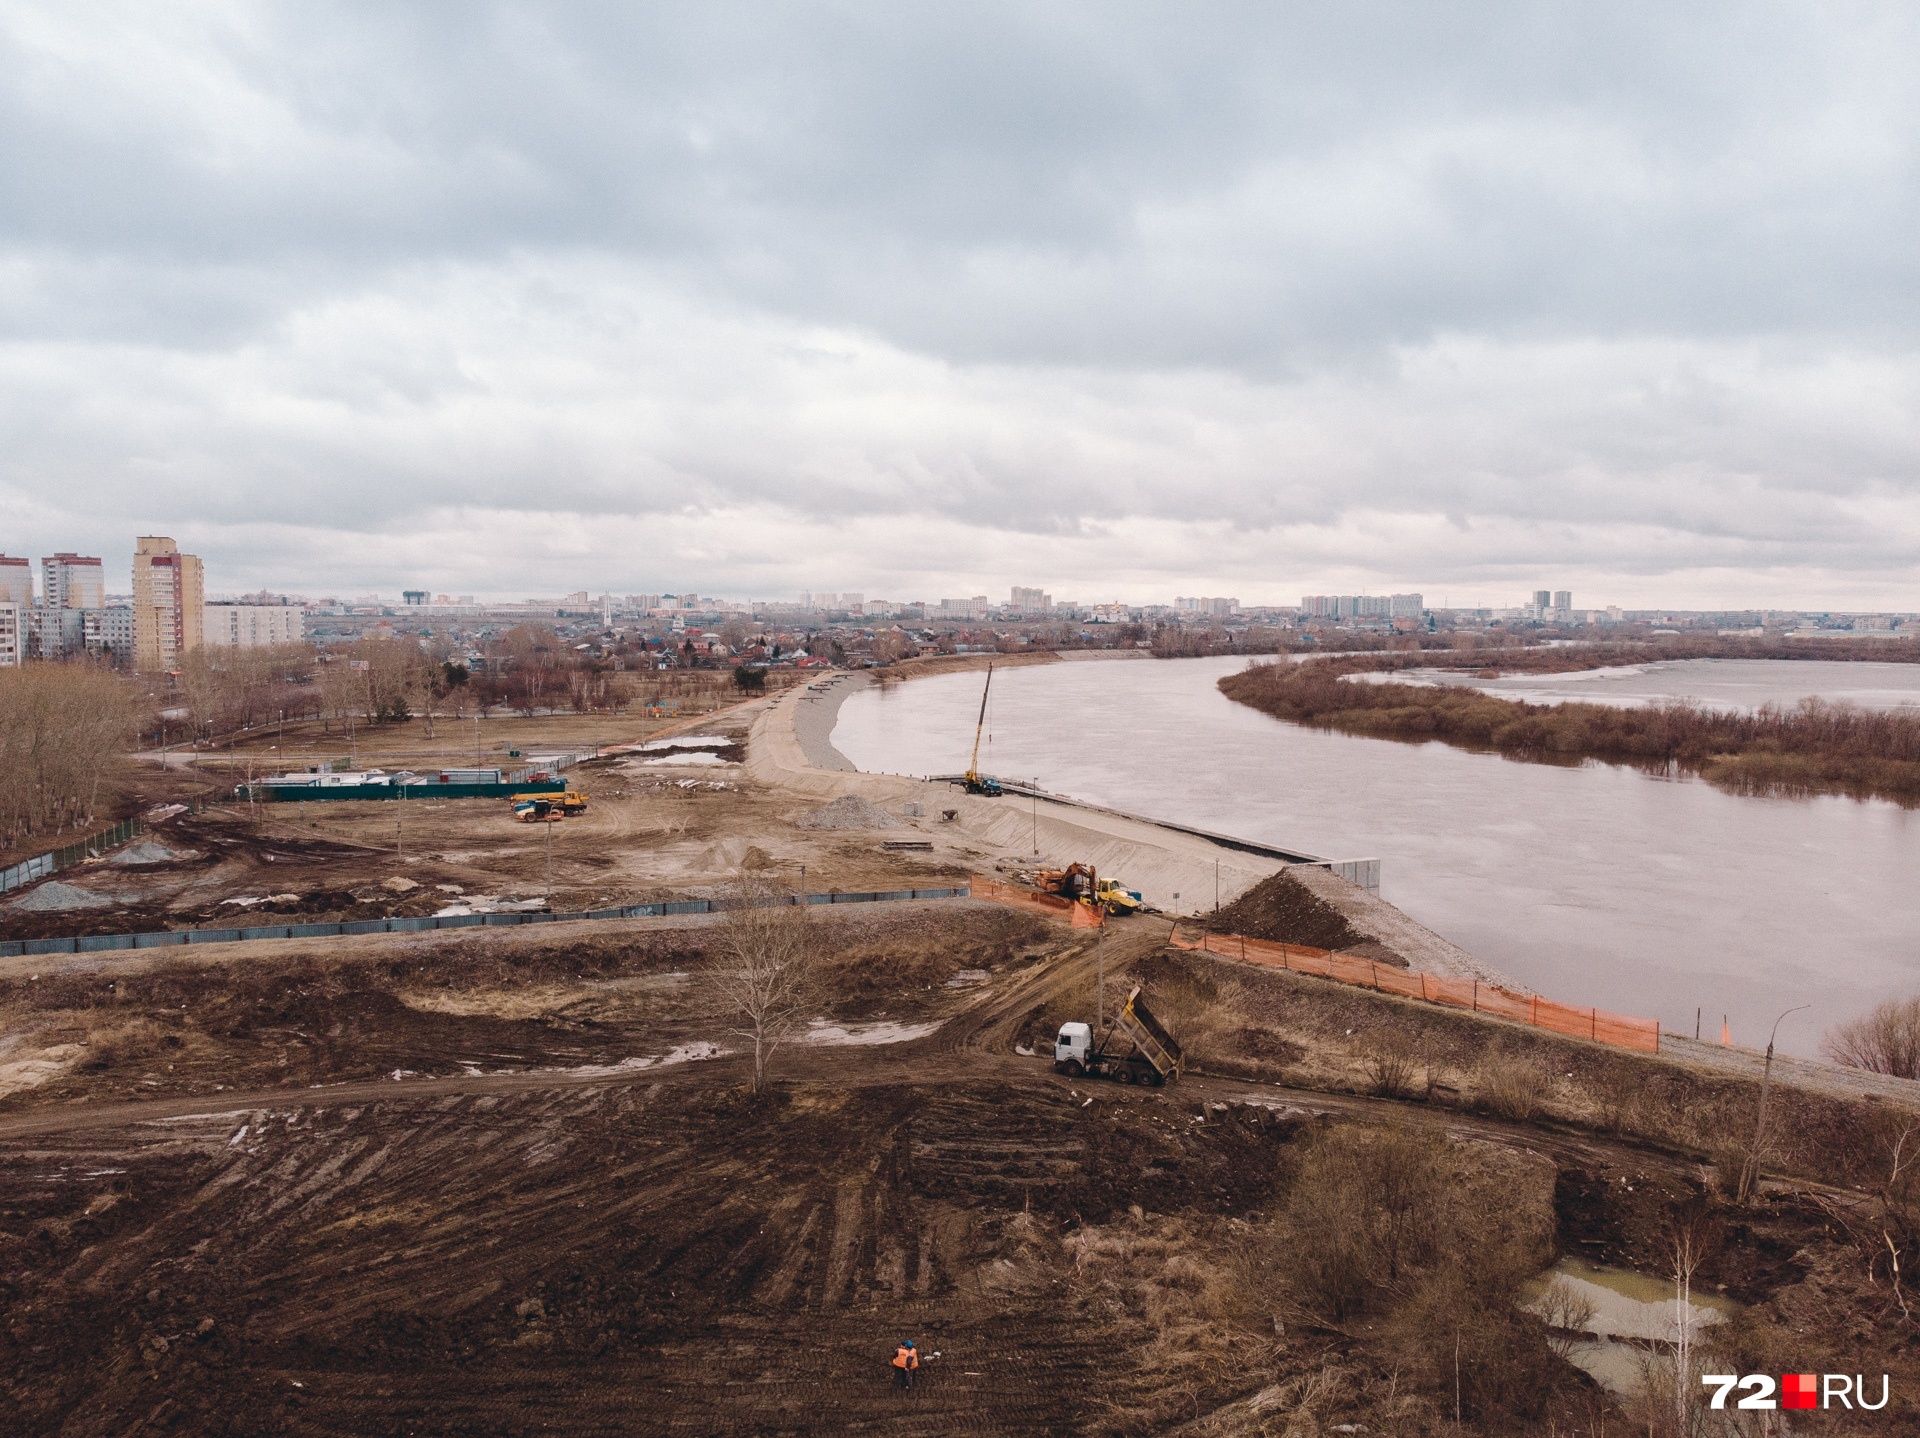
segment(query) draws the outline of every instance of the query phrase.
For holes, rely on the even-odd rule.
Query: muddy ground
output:
[[[1820,1417],[1831,1433],[1915,1431],[1915,1335],[1877,1245],[1920,1210],[1886,1183],[1889,1146],[1913,1118],[1901,1103],[1776,1084],[1759,1198],[1728,1203],[1757,1100],[1751,1077],[1627,1053],[1167,945],[1168,924],[1146,916],[1094,931],[979,901],[924,901],[817,912],[824,983],[755,1100],[738,1026],[702,979],[726,920],[696,917],[0,960],[0,1382],[12,1431],[30,1434],[1206,1434],[1665,1432],[1661,1414],[1604,1392],[1559,1356],[1498,1274],[1533,1273],[1562,1253],[1658,1274],[1675,1221],[1700,1215],[1712,1235],[1697,1282],[1746,1306],[1710,1354],[1729,1371],[1891,1371],[1897,1378],[1888,1414]],[[6,935],[233,923],[235,912],[343,918],[545,896],[548,830],[518,825],[494,801],[231,806],[164,822],[152,838],[184,857],[138,867],[94,863],[59,878],[113,899],[107,909],[0,909]],[[573,770],[593,807],[551,830],[556,909],[726,891],[743,876],[792,888],[894,888],[991,866],[922,816],[883,831],[804,828],[820,802],[752,785],[720,744],[699,764],[628,753]],[[1159,1091],[1089,1083],[1053,1073],[1048,1042],[1062,1020],[1091,1017],[1103,982],[1109,1008],[1136,982],[1189,1049],[1190,1072]],[[1321,908],[1280,891],[1247,916],[1299,941]],[[1422,1203],[1396,1217],[1377,1208],[1380,1184],[1338,1185],[1389,1160]],[[1337,1254],[1360,1255],[1362,1296],[1338,1312],[1316,1294]],[[909,1335],[930,1355],[915,1393],[893,1392],[885,1358]],[[1374,1272],[1378,1236],[1407,1229],[1427,1245],[1397,1277]],[[699,731],[737,739],[745,719],[723,716]],[[1448,1344],[1465,1346],[1468,1378],[1453,1381]]]
[[[419,914],[492,900],[549,902],[555,910],[579,910],[724,892],[746,872],[809,891],[945,886],[966,875],[965,854],[887,850],[885,843],[939,838],[937,820],[899,818],[894,829],[803,828],[821,802],[759,789],[744,779],[739,757],[747,719],[724,713],[713,720],[664,732],[723,740],[707,749],[626,753],[577,764],[566,772],[572,788],[589,796],[588,811],[553,825],[520,823],[505,800],[231,803],[157,820],[140,849],[179,856],[132,864],[122,852],[61,871],[55,905],[31,888],[0,901],[0,938],[28,938],[294,921],[313,922]],[[571,731],[556,719],[547,723],[552,748]]]
[[[1473,1063],[1518,1031],[1428,1033],[1456,1083],[1391,1101],[1368,1097],[1367,1052],[1341,1029],[1385,1023],[1394,1001],[1166,948],[1153,919],[1101,935],[982,903],[926,903],[830,915],[833,980],[806,1034],[779,1054],[770,1095],[747,1097],[738,1038],[697,978],[719,920],[363,940],[263,959],[164,954],[124,972],[72,957],[0,988],[7,1031],[80,1046],[83,1056],[0,1111],[0,1370],[17,1431],[28,1433],[1322,1433],[1343,1422],[1401,1434],[1452,1432],[1450,1405],[1419,1342],[1390,1311],[1318,1316],[1248,1263],[1286,1236],[1301,1167],[1330,1134],[1400,1132],[1441,1145],[1450,1188],[1503,1220],[1536,1265],[1559,1251],[1658,1271],[1661,1225],[1687,1205],[1709,1205],[1724,1235],[1697,1281],[1753,1306],[1732,1339],[1750,1361],[1808,1365],[1830,1350],[1910,1362],[1911,1332],[1872,1290],[1828,1188],[1777,1184],[1750,1210],[1727,1210],[1705,1156],[1598,1121],[1593,1088],[1560,1082],[1551,1114],[1505,1119],[1473,1089]],[[1201,1070],[1160,1091],[1086,1085],[1021,1052],[1061,1014],[1088,1012],[1101,966],[1111,989],[1141,981],[1196,1039]],[[1524,1412],[1470,1411],[1469,1432],[1589,1432],[1630,1416],[1513,1319],[1535,1397]],[[912,1396],[892,1391],[884,1358],[905,1335],[933,1354]],[[1536,1053],[1540,1071],[1588,1045]]]

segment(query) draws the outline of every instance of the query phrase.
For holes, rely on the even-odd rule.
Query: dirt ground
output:
[[[1888,1413],[1820,1418],[1831,1433],[1916,1431],[1915,1338],[1874,1244],[1907,1213],[1885,1184],[1885,1140],[1914,1114],[1896,1100],[1776,1084],[1759,1198],[1738,1208],[1725,1197],[1755,1110],[1752,1077],[1605,1048],[1168,945],[1169,924],[1148,915],[1097,929],[962,899],[813,911],[827,965],[821,990],[754,1100],[739,1027],[701,976],[724,936],[723,915],[0,960],[0,1384],[12,1432],[350,1435],[669,1434],[1577,1434],[1668,1429],[1566,1363],[1506,1290],[1447,1288],[1462,1270],[1535,1271],[1564,1253],[1657,1275],[1677,1216],[1705,1214],[1715,1236],[1696,1283],[1745,1306],[1711,1351],[1731,1371],[1890,1371],[1896,1381]],[[593,807],[552,830],[514,824],[498,802],[238,806],[158,824],[154,840],[185,856],[149,866],[88,865],[59,877],[116,899],[113,909],[5,911],[5,932],[179,925],[244,911],[351,917],[544,894],[550,831],[556,908],[721,890],[744,872],[798,889],[891,887],[989,862],[944,839],[929,853],[880,845],[940,839],[936,820],[880,831],[800,828],[822,801],[752,784],[720,744],[711,763],[657,765],[628,753],[573,770]],[[1341,1313],[1310,1297],[1304,1263],[1380,1229],[1374,1188],[1314,1210],[1315,1182],[1397,1153],[1427,1178],[1429,1256]],[[1052,1071],[1051,1036],[1138,985],[1188,1049],[1190,1071],[1162,1090],[1094,1084]],[[928,1358],[913,1393],[895,1392],[886,1358],[908,1336]],[[1458,1390],[1437,1344],[1467,1344],[1469,1381]],[[1298,902],[1271,906],[1273,922],[1325,921]],[[695,731],[737,739],[746,721],[726,714]]]
[[[116,854],[60,872],[57,881],[108,901],[103,907],[34,909],[31,889],[0,904],[0,938],[19,938],[289,921],[313,922],[434,913],[452,904],[549,898],[555,910],[578,910],[719,892],[748,870],[809,891],[940,886],[966,873],[951,857],[882,848],[886,841],[914,840],[928,824],[901,820],[899,831],[809,830],[798,825],[820,802],[759,788],[745,779],[738,760],[747,720],[725,712],[698,723],[604,731],[606,720],[591,720],[592,736],[555,721],[542,721],[549,737],[649,742],[644,732],[733,741],[720,747],[620,754],[576,764],[566,772],[573,789],[590,796],[587,812],[550,826],[518,823],[505,800],[238,802],[158,821],[147,839],[181,858],[130,866]]]
[[[259,954],[162,954],[113,971],[77,955],[0,984],[7,1033],[81,1048],[81,1061],[0,1103],[0,1383],[23,1434],[1195,1433],[1452,1432],[1447,1402],[1413,1378],[1407,1336],[1387,1318],[1316,1319],[1248,1269],[1279,1230],[1302,1158],[1331,1133],[1403,1130],[1444,1145],[1454,1187],[1519,1225],[1531,1247],[1656,1270],[1662,1216],[1714,1192],[1702,1158],[1592,1116],[1590,1075],[1555,1092],[1556,1111],[1518,1122],[1489,1111],[1463,1069],[1490,1048],[1486,1024],[1428,1035],[1456,1082],[1391,1101],[1367,1096],[1365,1050],[1340,1030],[1385,1015],[1392,1000],[1164,948],[1165,924],[1146,918],[1102,935],[982,902],[927,902],[824,914],[833,975],[820,1011],[778,1055],[770,1097],[748,1100],[738,1038],[696,977],[720,930],[715,918],[369,939]],[[1911,1335],[1870,1292],[1824,1187],[1775,1183],[1698,1280],[1754,1307],[1737,1336],[1751,1354],[1808,1364],[1808,1317],[1890,1364],[1911,1360]],[[1025,1051],[1063,1014],[1087,1015],[1103,968],[1111,1003],[1135,981],[1195,1040],[1199,1070],[1161,1091],[1085,1085]],[[1562,1364],[1526,1417],[1483,1416],[1469,1432],[1589,1432],[1623,1410]],[[909,1335],[930,1356],[912,1395],[891,1389],[886,1356]]]

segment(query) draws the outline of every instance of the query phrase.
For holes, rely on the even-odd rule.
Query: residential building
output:
[[[1424,595],[1417,593],[1382,596],[1355,595],[1347,596],[1304,596],[1301,602],[1300,613],[1303,618],[1380,620],[1399,618],[1418,618],[1424,611]]]
[[[109,654],[116,660],[123,663],[132,663],[135,646],[134,610],[127,605],[112,605],[87,615],[88,620],[97,620],[97,629],[85,636],[89,651]]]
[[[135,646],[135,666],[145,670],[163,670],[178,662],[183,655],[202,646],[204,617],[204,570],[199,557],[181,553],[172,538],[156,536],[137,537],[133,570]]]
[[[15,602],[5,601],[0,603],[0,667],[14,667],[19,665],[23,660],[22,627],[22,615],[25,607]]]
[[[0,553],[0,603],[27,606],[34,602],[31,562],[22,557],[11,557]]]
[[[21,618],[27,656],[50,660],[60,659],[84,649],[86,611],[39,604],[21,611]]]
[[[215,602],[204,605],[203,622],[204,644],[211,648],[262,648],[301,643],[304,638],[304,612],[292,605],[262,605]]]
[[[1532,602],[1532,607],[1541,610],[1552,608],[1552,595],[1550,591],[1533,591]]]
[[[1051,595],[1036,587],[1012,586],[1010,608],[1030,614],[1050,612],[1054,606]]]
[[[1557,610],[1572,610],[1572,596],[1570,591],[1555,591],[1552,596],[1552,603],[1551,607]]]
[[[104,571],[100,558],[62,552],[42,559],[42,604],[48,608],[72,610],[97,610],[105,607]]]

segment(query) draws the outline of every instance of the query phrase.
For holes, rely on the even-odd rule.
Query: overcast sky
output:
[[[101,553],[120,589],[136,532],[165,532],[207,559],[209,588],[352,594],[416,587],[518,598],[583,588],[775,597],[810,589],[932,599],[1034,583],[1079,600],[1422,589],[1432,602],[1513,604],[1534,587],[1573,588],[1577,604],[1920,608],[1920,16],[1906,5],[1131,5],[321,5],[0,3],[0,551]]]

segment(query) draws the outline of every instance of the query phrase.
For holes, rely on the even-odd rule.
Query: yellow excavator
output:
[[[1117,917],[1133,914],[1143,907],[1143,896],[1112,879],[1100,879],[1093,866],[1075,862],[1060,870],[1040,870],[1035,877],[1036,886],[1044,892],[1083,903]]]
[[[999,781],[978,773],[978,757],[984,726],[984,719],[990,691],[993,666],[989,663],[976,730],[976,737],[969,766],[962,779],[965,793],[997,798],[1004,793]]]

